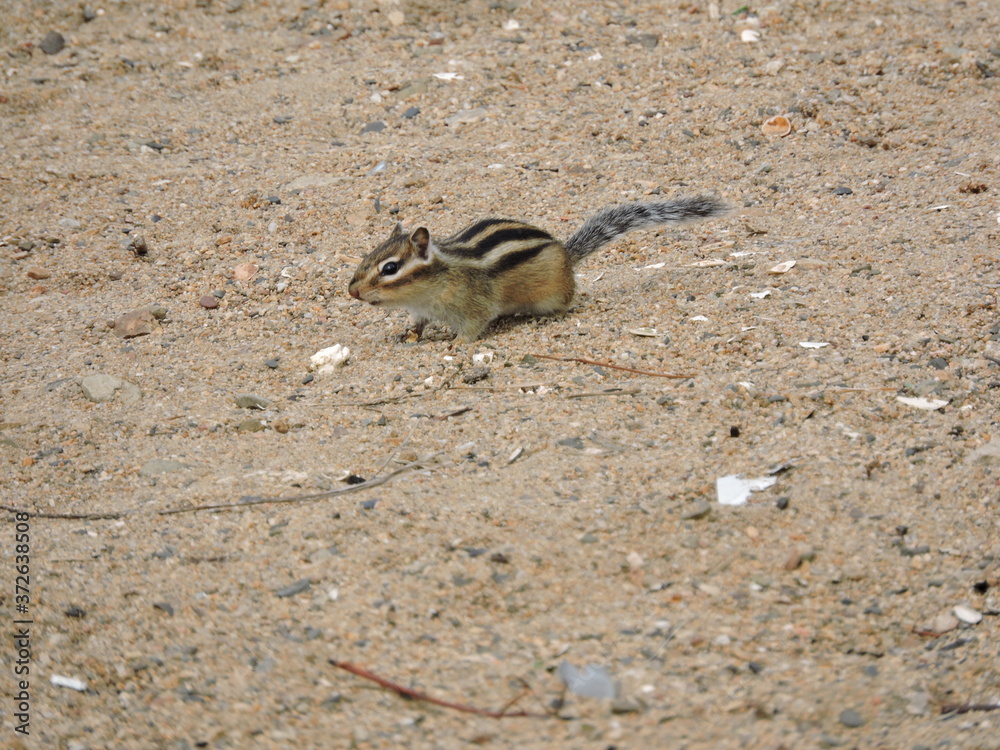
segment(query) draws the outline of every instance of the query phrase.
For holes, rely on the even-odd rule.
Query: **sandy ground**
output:
[[[1,649],[3,746],[58,748],[633,748],[1000,748],[1000,712],[947,709],[1000,704],[1000,270],[999,231],[1000,9],[995,2],[783,2],[738,13],[739,2],[426,2],[202,0],[79,2],[6,2],[0,29],[0,440],[4,633],[27,617],[27,657],[6,638]],[[736,209],[724,220],[631,235],[580,267],[580,301],[565,317],[500,321],[473,347],[456,347],[441,327],[415,345],[396,342],[406,316],[358,304],[345,291],[356,262],[400,220],[442,235],[491,213],[528,220],[566,238],[588,215],[613,202],[718,193]],[[496,719],[406,699],[329,663],[350,662],[406,687],[474,707],[542,715]],[[777,480],[738,507],[718,504],[716,480],[733,474]],[[336,343],[350,348],[348,365],[330,374],[310,373],[309,356]],[[30,736],[15,731],[20,679],[26,679]],[[789,136],[764,135],[761,124],[776,114],[791,121]],[[585,675],[566,690],[557,670],[564,662]],[[249,504],[329,490],[322,499]],[[577,694],[611,686],[616,699]]]

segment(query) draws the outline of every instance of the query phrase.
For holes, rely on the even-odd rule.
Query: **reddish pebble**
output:
[[[48,270],[35,266],[28,268],[26,273],[29,278],[36,280],[41,280],[50,278],[51,274]]]
[[[199,303],[201,306],[207,309],[213,309],[218,307],[219,302],[217,298],[212,295],[205,295],[200,298]]]

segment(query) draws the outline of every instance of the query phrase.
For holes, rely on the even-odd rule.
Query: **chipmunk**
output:
[[[428,321],[442,322],[456,330],[459,343],[475,341],[495,318],[514,314],[547,315],[566,311],[573,301],[575,290],[574,267],[593,252],[631,231],[725,214],[728,206],[712,196],[692,196],[665,202],[633,202],[607,207],[590,218],[563,244],[546,231],[518,220],[485,218],[444,239],[433,241],[429,230],[422,226],[407,234],[399,222],[388,239],[361,260],[348,287],[351,296],[372,305],[409,310],[418,340]]]

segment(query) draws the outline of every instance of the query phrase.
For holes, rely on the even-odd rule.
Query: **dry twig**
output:
[[[367,670],[351,663],[329,659],[330,664],[375,683],[398,694],[405,699],[416,700],[459,711],[493,718],[516,717],[525,717],[548,718],[548,714],[534,713],[522,710],[510,711],[511,705],[523,696],[520,696],[509,702],[499,711],[484,709],[436,698],[425,693],[412,689],[378,676]]]
[[[380,477],[375,477],[360,483],[317,493],[284,497],[249,498],[239,502],[194,506],[182,508],[175,508],[158,511],[157,515],[172,515],[212,510],[229,510],[264,504],[285,504],[314,501],[371,488],[386,483],[397,476],[408,471],[423,468],[429,461],[443,452],[439,451],[411,462]]]
[[[673,374],[651,371],[641,370],[613,364],[611,363],[576,357],[563,357],[539,354],[532,354],[529,356],[557,361],[572,362],[597,366],[628,372],[650,376],[677,379],[686,379],[695,377],[691,374]]]

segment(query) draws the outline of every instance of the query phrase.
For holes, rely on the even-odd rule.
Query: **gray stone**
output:
[[[119,378],[113,376],[102,374],[97,374],[85,377],[81,383],[81,388],[86,398],[90,401],[96,403],[102,403],[110,401],[115,397],[115,393],[123,386],[124,381]]]
[[[710,514],[711,510],[711,504],[703,499],[696,501],[685,508],[681,515],[681,520],[694,520],[703,518]]]
[[[39,45],[42,51],[48,55],[53,55],[58,53],[64,49],[65,45],[65,39],[61,34],[55,31],[50,31],[43,39]]]
[[[290,597],[307,590],[310,586],[310,580],[305,578],[288,585],[280,588],[275,591],[276,596],[284,598]]]
[[[839,720],[842,725],[852,728],[857,728],[862,726],[866,723],[862,715],[853,709],[844,709],[839,716]]]
[[[173,472],[188,468],[188,464],[172,459],[150,459],[143,464],[139,471],[139,475],[145,477],[151,477]]]
[[[234,398],[236,405],[242,408],[263,410],[271,406],[272,402],[271,400],[259,395],[247,393],[237,393]]]

